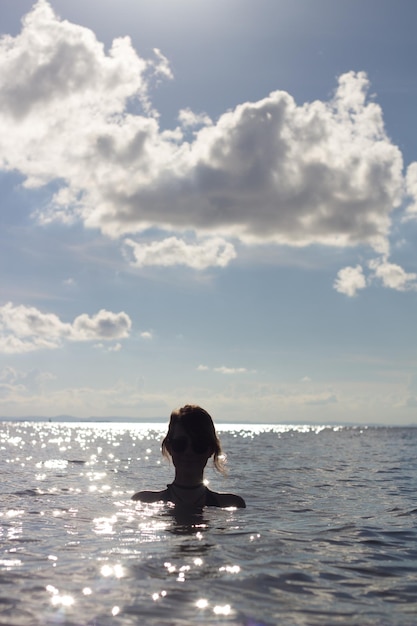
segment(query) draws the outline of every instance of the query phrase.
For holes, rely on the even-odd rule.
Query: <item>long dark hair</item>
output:
[[[170,439],[173,435],[176,424],[181,424],[188,436],[193,440],[206,441],[213,451],[213,463],[215,468],[221,473],[225,473],[225,458],[222,453],[221,444],[216,432],[213,421],[209,413],[198,405],[186,405],[183,407],[172,411],[167,434],[163,440],[161,445],[162,453],[166,458],[171,459],[171,455],[169,451],[169,443]]]

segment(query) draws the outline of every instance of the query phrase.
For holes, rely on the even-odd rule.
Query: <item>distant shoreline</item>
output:
[[[33,422],[57,424],[77,424],[81,425],[98,424],[152,424],[165,426],[168,421],[166,417],[146,418],[118,417],[100,417],[78,418],[66,415],[52,417],[36,416],[14,417],[8,417],[0,416],[0,423],[16,423]],[[219,429],[225,426],[239,425],[244,426],[282,427],[286,426],[327,427],[352,427],[375,428],[410,428],[417,427],[417,423],[397,424],[372,423],[350,422],[304,422],[298,421],[276,422],[230,421],[219,421],[218,419],[216,423]]]

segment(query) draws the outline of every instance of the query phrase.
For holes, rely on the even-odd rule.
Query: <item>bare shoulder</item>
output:
[[[246,508],[246,504],[243,498],[239,496],[234,494],[224,493],[220,493],[214,492],[215,497],[217,501],[219,507],[225,507]]]
[[[134,494],[131,498],[132,500],[139,501],[147,503],[150,503],[162,501],[167,501],[167,489],[160,491],[141,491]]]

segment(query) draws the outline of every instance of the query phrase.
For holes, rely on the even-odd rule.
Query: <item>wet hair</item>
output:
[[[215,468],[221,473],[225,473],[225,457],[222,453],[221,444],[216,432],[212,418],[209,413],[198,405],[186,405],[183,407],[172,411],[167,434],[163,440],[161,445],[162,453],[166,458],[171,459],[171,455],[169,450],[170,442],[177,424],[181,424],[187,435],[194,441],[207,442],[208,446],[213,450],[213,463]]]

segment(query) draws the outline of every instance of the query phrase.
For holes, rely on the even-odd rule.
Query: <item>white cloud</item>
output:
[[[66,222],[76,219],[113,237],[137,233],[153,227],[177,234],[193,231],[199,236],[210,234],[223,238],[235,237],[248,242],[272,242],[301,246],[317,243],[339,246],[370,245],[380,253],[387,253],[391,210],[400,205],[403,197],[402,157],[399,149],[391,143],[384,130],[380,106],[367,100],[368,81],[365,74],[350,72],[341,76],[334,97],[328,102],[317,101],[298,106],[287,92],[277,91],[257,102],[246,102],[220,116],[217,122],[196,132],[192,142],[181,139],[181,130],[161,132],[149,99],[149,76],[172,77],[167,60],[158,49],[152,62],[139,58],[127,37],[115,40],[108,54],[91,30],[57,19],[46,0],[40,0],[26,17],[20,36],[2,38],[0,53],[0,161],[5,169],[16,170],[26,177],[26,185],[37,186],[60,180],[63,188],[55,195],[48,211],[37,214],[44,221],[58,218]],[[141,261],[185,262],[199,270],[207,261],[189,261],[194,252],[200,260],[202,251],[183,247],[175,237],[169,244],[156,242],[156,248],[146,247]],[[128,106],[133,98],[142,103],[142,114],[128,113]],[[181,112],[183,124],[197,118]]]
[[[308,398],[304,398],[304,403],[307,405],[321,405],[334,404],[338,402],[338,399],[336,395],[331,393],[324,393]]]
[[[388,262],[384,257],[380,259],[375,259],[370,261],[369,264],[374,276],[378,279],[380,279],[384,287],[393,289],[399,291],[404,291],[417,290],[417,273],[408,273],[400,266],[396,264]]]
[[[226,375],[230,375],[243,374],[248,372],[248,369],[243,367],[232,367],[221,366],[217,367],[213,367],[212,371]],[[211,368],[201,363],[197,368],[198,371],[209,371]]]
[[[202,125],[207,126],[212,124],[211,118],[205,113],[198,114],[194,113],[191,109],[188,108],[180,110],[178,117],[181,126],[186,127],[193,127]]]
[[[151,70],[153,71],[154,75],[165,78],[171,79],[173,78],[173,74],[169,64],[169,60],[165,57],[159,48],[152,48],[157,61],[156,63],[150,65]]]
[[[223,365],[221,366],[210,368],[208,365],[201,364],[197,367],[197,371],[209,371],[212,369],[213,372],[219,373],[225,375],[232,375],[245,374],[249,372],[248,368],[242,367],[228,367]],[[256,371],[252,369],[251,373],[256,373]]]
[[[54,313],[43,313],[34,307],[21,306],[15,306],[10,302],[0,308],[0,352],[13,353],[26,352],[38,349],[47,348],[54,348],[58,346],[63,338],[69,338],[71,334],[71,325],[63,322]]]
[[[267,422],[284,424],[289,422],[301,424],[312,421],[319,424],[352,421],[352,416],[360,416],[357,421],[373,421],[389,423],[395,410],[400,423],[408,420],[407,413],[397,413],[400,406],[404,407],[407,398],[417,394],[405,388],[404,377],[390,377],[382,380],[369,382],[342,383],[333,388],[325,384],[306,385],[300,382],[295,385],[280,382],[253,382],[248,376],[222,379],[225,385],[216,391],[212,386],[194,385],[191,380],[185,387],[164,386],[163,390],[158,382],[153,390],[150,381],[125,381],[118,379],[112,384],[109,380],[105,387],[92,386],[70,387],[57,389],[55,384],[45,385],[43,391],[29,390],[25,384],[23,372],[17,381],[6,373],[3,389],[0,382],[0,411],[1,415],[20,416],[41,415],[45,417],[61,414],[69,414],[80,417],[96,416],[167,417],[173,407],[184,404],[194,397],[203,406],[208,408],[217,421],[253,421],[254,416],[260,416]],[[24,384],[24,391],[18,384]]]
[[[16,382],[20,376],[19,372],[14,368],[7,366],[0,371],[0,382],[5,383],[12,384],[16,383]]]
[[[142,267],[148,265],[170,266],[177,265],[185,265],[194,269],[202,270],[212,266],[225,267],[236,255],[233,245],[220,238],[210,238],[199,243],[189,244],[182,240],[175,237],[170,237],[164,240],[147,243],[140,243],[128,238],[124,242],[126,246],[130,248],[133,255],[133,260],[132,264],[137,267]]]
[[[407,208],[406,213],[406,217],[410,218],[417,219],[417,162],[412,162],[407,169],[406,180],[406,192],[409,198],[410,202]]]
[[[366,286],[366,280],[363,273],[363,269],[359,264],[355,267],[345,267],[338,272],[336,280],[334,282],[334,287],[338,292],[346,295],[352,297],[356,295],[358,290],[364,289]]]
[[[21,389],[16,386],[2,389],[0,383],[0,411],[2,415],[19,416],[27,416],[40,415],[44,417],[52,417],[62,414],[72,415],[82,418],[93,416],[103,417],[117,415],[121,416],[128,415],[135,417],[145,411],[145,417],[152,416],[158,417],[168,415],[175,403],[175,393],[160,394],[150,392],[145,393],[134,386],[118,380],[115,384],[99,388],[91,386],[71,387],[60,389],[49,388],[44,392],[36,390]]]
[[[129,316],[125,312],[113,313],[102,309],[96,315],[92,316],[85,314],[78,316],[73,322],[69,338],[73,341],[90,341],[99,339],[106,340],[111,340],[125,338],[129,336],[132,324]]]
[[[35,393],[42,392],[45,384],[55,379],[55,376],[49,372],[41,371],[37,370],[21,371],[9,366],[0,371],[0,396],[5,397],[15,394],[23,396],[27,395],[29,393]]]
[[[384,287],[400,291],[417,291],[417,273],[408,273],[399,265],[388,261],[386,256],[369,260],[368,264],[370,272],[367,280],[365,276],[361,264],[354,267],[347,267],[340,270],[334,283],[334,288],[339,292],[351,297],[355,296],[359,290],[363,289],[375,279],[381,282]]]
[[[153,337],[153,333],[149,331],[143,331],[145,332],[141,332],[140,335],[141,338],[147,340],[151,340]]]
[[[93,348],[100,350],[111,353],[112,352],[118,352],[122,349],[122,345],[118,342],[118,343],[111,345],[107,346],[102,343],[94,344]]]
[[[68,278],[63,281],[63,285],[67,287],[75,287],[77,284],[75,280],[75,279],[71,278]]]
[[[238,374],[247,373],[247,369],[242,367],[234,368],[223,366],[219,366],[221,367],[217,367],[213,368],[213,371],[223,374],[228,375],[233,375]]]
[[[139,150],[148,123],[151,128],[154,120],[139,116],[135,119],[124,114],[128,99],[137,98],[148,111],[148,78],[150,73],[168,75],[165,58],[157,49],[155,61],[142,60],[135,52],[128,37],[115,39],[108,55],[91,30],[58,19],[46,1],[39,0],[30,13],[25,17],[21,34],[14,38],[7,36],[2,38],[0,44],[0,101],[2,114],[0,124],[2,131],[1,156],[5,166],[11,168],[17,167],[28,179],[27,185],[35,186],[62,177],[68,166],[68,192],[62,191],[56,201],[73,203],[76,198],[88,191],[87,177],[94,173],[86,161],[96,155],[101,166],[93,187],[110,167],[112,151],[120,148],[128,162],[133,151]],[[12,144],[18,138],[29,152],[25,155],[24,151]],[[30,163],[35,154],[38,163]],[[81,170],[86,166],[85,177]]]
[[[128,337],[131,327],[131,320],[125,312],[115,313],[104,310],[99,311],[95,316],[84,314],[77,316],[72,324],[62,322],[58,316],[52,313],[44,313],[35,308],[22,305],[15,306],[10,302],[0,308],[0,353],[22,353],[42,349],[54,349],[60,347],[63,341],[83,341],[114,340]]]

